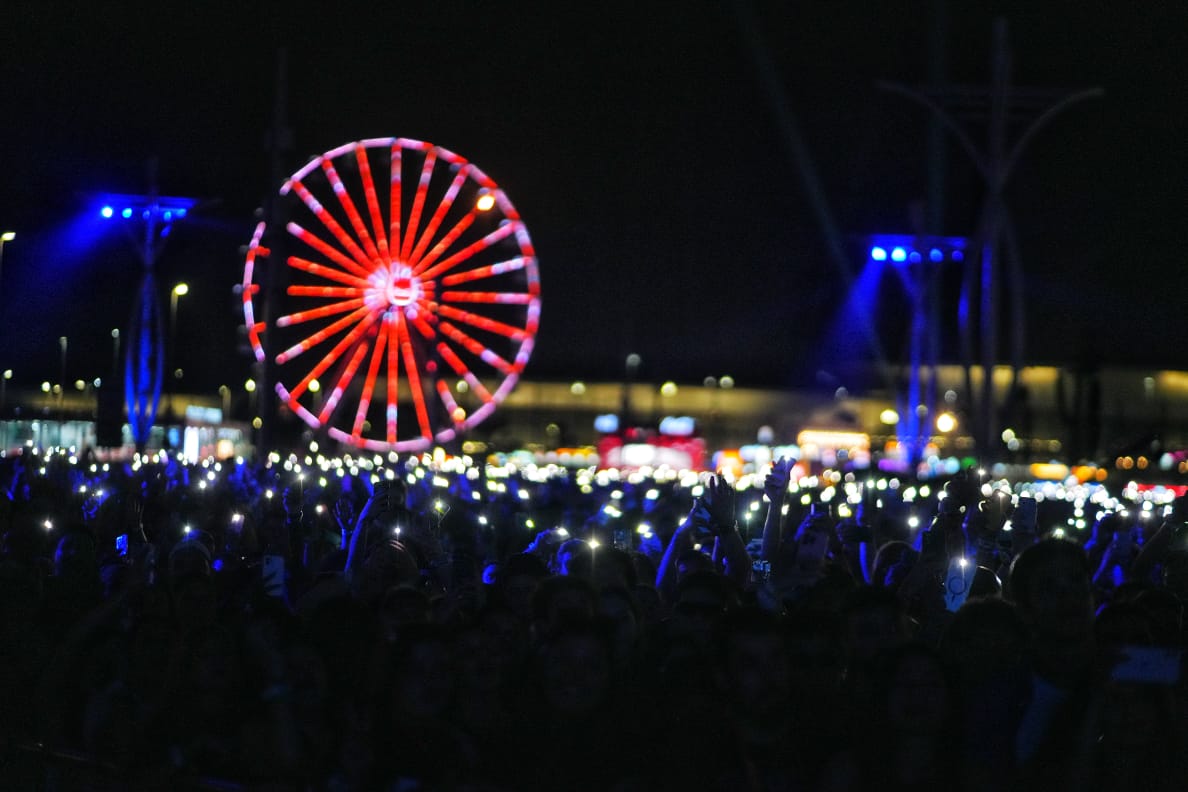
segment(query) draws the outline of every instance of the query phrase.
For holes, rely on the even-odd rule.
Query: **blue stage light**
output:
[[[905,261],[907,254],[905,249],[901,247],[894,247],[891,252],[891,259],[896,262],[901,262]]]
[[[182,218],[186,216],[187,209],[183,208],[178,208],[176,211],[176,215],[178,218]]]
[[[958,262],[963,261],[964,257],[964,253],[960,250],[954,250],[951,255],[952,260]]]
[[[172,222],[172,212],[167,210],[163,214],[163,218],[165,222]]]
[[[884,248],[876,246],[870,249],[870,258],[875,261],[884,261],[887,257],[887,253]]]
[[[913,250],[909,255],[909,261],[912,263],[920,263],[922,259],[921,254],[917,251]]]
[[[100,212],[101,216],[106,219],[110,219],[112,217],[114,212],[112,206],[103,206]]]
[[[943,259],[943,254],[941,250],[934,248],[930,250],[929,257],[932,262],[941,262]]]
[[[125,219],[129,219],[132,217],[133,211],[131,208],[124,208],[121,213],[121,216]]]

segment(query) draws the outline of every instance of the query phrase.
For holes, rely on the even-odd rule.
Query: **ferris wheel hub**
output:
[[[370,286],[365,296],[367,304],[385,309],[404,308],[413,304],[423,296],[424,288],[419,278],[413,275],[411,268],[402,264],[394,263],[389,265],[378,267],[369,278]]]

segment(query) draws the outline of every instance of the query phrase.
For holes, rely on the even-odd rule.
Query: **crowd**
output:
[[[941,483],[837,473],[801,480],[783,460],[739,481],[661,471],[605,472],[497,467],[454,458],[284,459],[188,464],[166,454],[119,463],[28,449],[0,460],[0,789],[592,790],[1139,789],[1188,789],[1188,689],[1181,671],[1188,564],[1185,500],[1070,486],[1060,494],[967,471]]]

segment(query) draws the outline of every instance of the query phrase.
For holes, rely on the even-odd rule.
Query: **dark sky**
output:
[[[428,140],[459,152],[491,174],[515,201],[537,245],[543,288],[543,320],[527,377],[595,379],[620,376],[627,352],[642,354],[644,378],[692,381],[729,372],[742,384],[792,384],[824,364],[815,355],[846,289],[805,188],[803,162],[811,164],[836,227],[850,243],[865,232],[910,232],[910,205],[928,193],[927,114],[875,85],[879,79],[924,83],[937,2],[650,2],[615,0],[594,4],[446,0],[432,3],[71,3],[48,1],[10,4],[0,34],[0,225],[19,234],[4,250],[0,365],[31,381],[57,377],[59,335],[71,338],[68,379],[108,374],[111,358],[110,329],[126,326],[141,267],[117,229],[93,222],[95,192],[145,192],[147,158],[158,156],[160,192],[218,200],[176,229],[160,263],[161,281],[188,280],[193,292],[181,304],[178,333],[188,380],[205,389],[245,377],[249,360],[238,353],[232,295],[257,208],[276,187],[265,143],[274,99],[277,46],[289,52],[288,118],[295,144],[285,174],[311,156],[352,140],[393,135]],[[1007,194],[1023,255],[1030,359],[1040,363],[1096,356],[1108,362],[1188,366],[1183,255],[1188,115],[1188,5],[1153,1],[1114,15],[1100,2],[947,3],[945,73],[953,84],[987,81],[992,21],[999,13],[1009,19],[1016,85],[1105,88],[1105,97],[1072,108],[1036,137],[1017,167]],[[971,234],[983,188],[951,137],[946,150],[945,234]],[[782,118],[795,120],[806,158],[798,161]],[[897,355],[901,336],[883,342]]]

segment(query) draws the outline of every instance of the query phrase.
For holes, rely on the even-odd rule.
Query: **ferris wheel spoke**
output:
[[[449,275],[442,279],[443,286],[453,286],[462,283],[522,270],[527,264],[526,258],[521,256],[493,264]]]
[[[485,404],[493,401],[493,396],[477,377],[465,364],[457,354],[443,342],[439,342],[436,348],[443,359],[447,362],[457,375],[463,378],[471,389]]]
[[[429,280],[449,270],[511,235],[515,230],[515,224],[509,222],[428,269],[418,270],[414,267],[414,274],[418,276],[423,280]]]
[[[291,285],[286,288],[286,292],[289,296],[302,297],[320,297],[324,298],[339,297],[356,297],[364,293],[363,289],[359,287],[302,286],[298,285]]]
[[[477,210],[472,208],[468,213],[458,220],[455,224],[427,254],[418,261],[415,268],[424,269],[433,265],[473,223],[477,216]]]
[[[360,399],[351,433],[353,438],[361,438],[362,429],[369,409],[372,396],[379,369],[384,357],[385,344],[388,334],[389,322],[385,320],[380,323],[374,348],[363,386]]]
[[[420,236],[407,262],[410,266],[414,266],[435,236],[445,216],[452,206],[459,192],[469,175],[469,166],[463,165],[459,169],[429,222]]]
[[[364,298],[359,298],[333,303],[317,308],[286,315],[279,317],[276,322],[278,327],[285,327],[354,310],[364,305]]]
[[[390,179],[389,198],[390,244],[392,253],[400,250],[401,244],[401,230],[402,210],[401,206],[402,190],[402,149],[398,143],[393,143],[390,150]]]
[[[287,261],[290,267],[301,270],[310,274],[350,286],[362,290],[368,285],[366,280],[362,279],[357,276],[337,270],[297,256],[290,256]]]
[[[407,377],[412,395],[421,435],[426,438],[432,438],[432,431],[429,420],[428,413],[420,378],[420,371],[418,367],[409,331],[402,313],[397,317],[397,329]]]
[[[494,368],[504,375],[513,374],[513,367],[507,361],[472,337],[448,322],[443,321],[438,324],[442,333],[486,364]]]
[[[440,398],[449,416],[454,423],[461,423],[460,418],[464,418],[464,412],[459,416],[460,408],[449,389],[449,387],[445,381],[439,379],[436,383],[436,388]]]
[[[387,441],[394,444],[397,440],[398,422],[399,349],[400,341],[398,314],[394,317],[389,313],[387,321],[389,325],[389,336],[387,368],[387,388],[386,421]]]
[[[372,176],[366,147],[359,143],[355,147],[356,161],[358,166],[376,242],[381,258],[386,260],[389,256],[387,238],[379,205],[377,193]]]
[[[408,319],[421,335],[424,339],[432,341],[436,336],[436,332],[430,323],[424,317],[423,312],[418,312],[416,317]]]
[[[309,191],[300,180],[291,182],[292,187],[310,210],[317,218],[331,233],[345,250],[350,253],[360,267],[366,268],[370,267],[372,263],[365,254],[329,212],[325,208]]]
[[[299,342],[277,356],[276,361],[278,365],[282,365],[326,340],[354,323],[369,324],[373,320],[372,309],[364,306],[347,316],[343,317]]]
[[[528,335],[526,330],[476,314],[446,305],[439,305],[437,311],[441,315],[486,331],[498,334],[516,341],[523,341]]]
[[[368,347],[366,343],[357,343],[350,359],[340,375],[334,387],[318,415],[318,422],[323,425],[327,424],[339,404],[347,386],[354,377],[363,358],[366,354]]]
[[[362,336],[373,322],[375,315],[371,314],[364,321],[359,321],[353,329],[337,343],[297,385],[291,392],[291,398],[298,399],[308,388],[311,382],[321,376],[342,354],[346,350]]]
[[[370,273],[369,269],[361,266],[356,262],[344,255],[314,234],[296,223],[290,222],[287,226],[287,230],[294,236],[349,272],[366,281]]]
[[[426,153],[412,208],[410,214],[408,225],[401,247],[401,258],[407,262],[410,255],[424,205],[436,160],[436,149],[429,149]]]
[[[330,160],[323,160],[322,166],[323,170],[331,184],[333,190],[358,237],[372,262],[379,259],[379,254],[374,242],[346,188]]]
[[[525,305],[529,304],[536,298],[532,293],[512,292],[485,292],[463,291],[447,291],[442,293],[441,298],[442,302],[457,302],[491,304]]]

